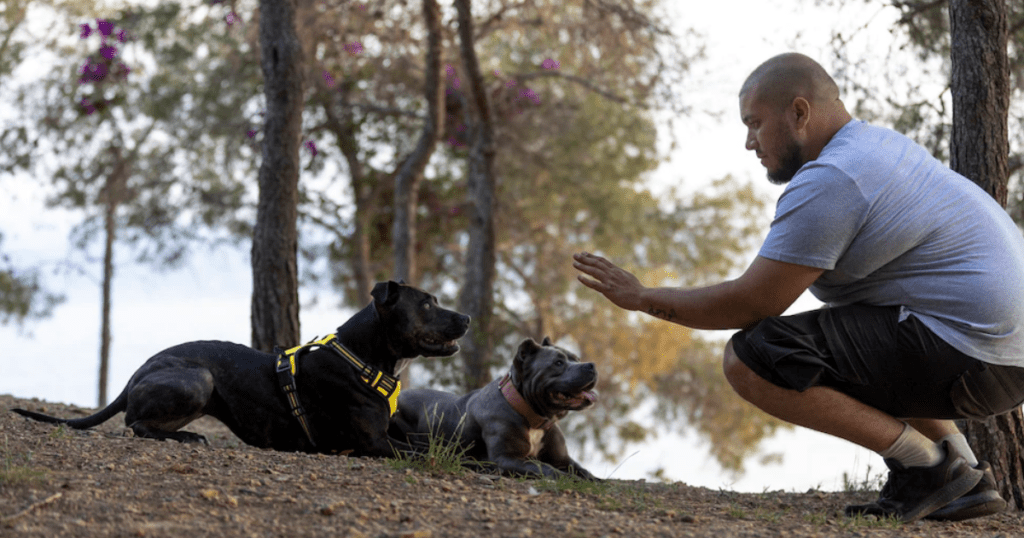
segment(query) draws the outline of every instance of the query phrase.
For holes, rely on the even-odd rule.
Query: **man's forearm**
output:
[[[647,288],[640,294],[641,306],[638,310],[658,318],[692,328],[709,330],[745,328],[768,316],[756,311],[749,302],[736,294],[734,281],[729,281],[706,287],[689,289],[675,288]]]

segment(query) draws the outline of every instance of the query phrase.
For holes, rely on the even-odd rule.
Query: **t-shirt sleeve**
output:
[[[760,256],[773,260],[830,270],[834,269],[838,260],[847,249],[865,221],[868,209],[867,200],[853,180],[845,174],[830,166],[812,164],[801,170],[793,179],[778,200],[775,216],[767,237],[759,252]]]

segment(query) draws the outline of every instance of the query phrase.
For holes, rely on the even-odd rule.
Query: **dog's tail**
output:
[[[66,419],[55,417],[18,408],[12,408],[11,411],[31,419],[42,422],[56,424],[64,424],[75,429],[86,429],[100,424],[108,420],[118,413],[125,410],[127,399],[127,390],[124,390],[117,398],[106,407],[94,414],[87,417],[76,419]]]

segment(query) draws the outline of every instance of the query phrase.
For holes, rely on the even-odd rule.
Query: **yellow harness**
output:
[[[294,377],[297,371],[296,357],[318,347],[327,347],[339,355],[359,371],[360,377],[374,392],[388,401],[391,416],[397,411],[398,398],[401,388],[400,381],[386,374],[380,370],[363,362],[342,344],[338,340],[335,334],[331,334],[321,339],[277,353],[276,367],[282,387],[289,402],[293,416],[297,418],[311,443],[315,446],[312,433],[303,409],[299,402]]]

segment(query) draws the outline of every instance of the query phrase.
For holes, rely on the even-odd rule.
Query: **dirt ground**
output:
[[[1014,512],[960,523],[920,522],[908,526],[870,519],[848,519],[841,515],[843,505],[873,498],[876,493],[782,492],[747,494],[674,484],[611,480],[595,485],[506,478],[465,472],[462,476],[400,467],[394,461],[276,452],[245,446],[217,421],[206,417],[186,428],[208,436],[210,447],[133,438],[120,415],[92,431],[78,431],[30,421],[7,411],[14,406],[70,418],[85,416],[90,411],[70,406],[0,395],[0,536],[80,537],[135,536],[293,537],[310,536],[431,538],[436,537],[679,537],[702,536],[727,537],[1001,537],[1024,536],[1024,517]]]

